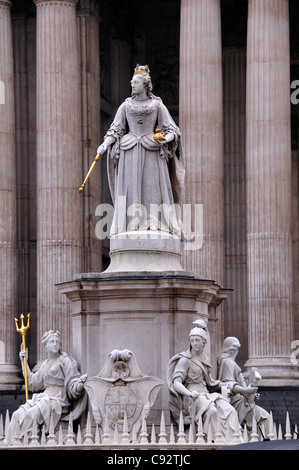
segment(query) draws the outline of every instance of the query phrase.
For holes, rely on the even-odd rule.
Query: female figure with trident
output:
[[[49,431],[51,416],[53,420],[54,430],[61,419],[72,411],[73,419],[77,419],[82,413],[86,406],[86,395],[84,392],[84,383],[88,375],[80,375],[76,361],[61,350],[61,336],[59,332],[50,330],[43,335],[42,342],[44,344],[48,357],[36,372],[32,372],[27,364],[28,387],[31,391],[36,392],[43,390],[43,392],[33,394],[32,398],[18,408],[13,414],[8,430],[7,442],[10,442],[17,431],[20,438],[26,434],[31,432],[35,421],[38,427],[44,425],[46,434]],[[27,356],[27,352],[22,349],[20,353],[20,358],[22,362],[23,374],[25,374],[23,358]]]
[[[26,351],[26,344],[25,340],[26,332],[29,329],[30,325],[30,313],[28,313],[27,318],[27,324],[25,327],[24,322],[24,316],[25,315],[21,314],[21,327],[18,326],[18,321],[15,317],[16,330],[21,333],[22,341],[22,351]],[[26,403],[28,400],[28,386],[27,365],[27,360],[26,355],[23,355],[23,371],[25,382],[25,391]]]

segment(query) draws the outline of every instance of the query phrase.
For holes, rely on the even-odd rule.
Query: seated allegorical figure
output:
[[[200,417],[203,428],[203,433],[207,436],[209,430],[213,440],[216,434],[219,419],[222,436],[228,441],[231,441],[235,435],[237,418],[236,410],[232,407],[227,397],[221,395],[221,381],[211,378],[211,367],[202,351],[207,340],[207,333],[201,328],[196,327],[191,330],[189,335],[190,345],[187,351],[184,351],[172,357],[168,364],[168,384],[170,392],[170,412],[177,423],[179,420],[180,410],[182,410],[185,424],[198,423]]]
[[[44,344],[48,357],[36,372],[32,372],[27,364],[28,384],[29,391],[40,393],[33,393],[32,398],[18,408],[13,414],[9,425],[7,438],[8,442],[14,437],[17,431],[19,437],[23,437],[26,433],[30,434],[35,421],[38,428],[44,425],[45,433],[49,432],[50,421],[52,415],[54,430],[62,417],[66,417],[71,411],[73,420],[78,418],[86,408],[87,398],[84,387],[87,375],[80,375],[77,362],[61,350],[61,336],[59,332],[50,330],[43,335],[42,342]],[[20,357],[24,375],[23,356],[28,352],[21,350]]]
[[[265,423],[265,432],[269,432],[269,422],[270,416],[268,412],[256,404],[255,400],[258,398],[257,391],[257,381],[261,378],[257,370],[253,367],[250,373],[249,379],[247,385],[241,370],[235,360],[241,346],[239,340],[235,337],[228,337],[224,340],[222,349],[217,359],[218,373],[217,372],[218,379],[228,386],[230,393],[230,401],[233,407],[237,410],[240,424],[244,426],[244,422],[250,431],[252,428],[252,422],[254,418],[258,425]]]

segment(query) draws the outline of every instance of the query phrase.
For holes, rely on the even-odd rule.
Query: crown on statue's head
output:
[[[149,69],[149,66],[147,65],[141,65],[137,64],[134,71],[134,75],[143,74],[147,73],[148,75],[150,71]]]
[[[54,331],[55,330],[51,330],[47,331],[43,334],[42,339],[42,344],[45,344],[49,338],[49,337],[53,335],[57,336],[61,341],[61,335],[59,331],[58,330]]]

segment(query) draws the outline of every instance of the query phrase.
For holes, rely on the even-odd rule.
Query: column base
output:
[[[21,375],[21,371],[20,368],[15,365],[7,364],[0,364],[0,390],[21,390],[23,383],[24,385],[24,380]]]
[[[244,366],[246,369],[244,375],[246,378],[249,374],[249,370],[253,367],[257,368],[262,378],[257,385],[262,386],[299,386],[299,368],[291,363],[290,357],[286,356],[284,357],[271,357],[251,358],[246,362]]]

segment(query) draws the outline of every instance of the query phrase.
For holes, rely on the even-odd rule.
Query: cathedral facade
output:
[[[298,161],[299,59],[299,9],[296,0],[110,0],[0,0],[0,212],[1,216],[0,391],[19,389],[22,383],[18,358],[19,340],[14,321],[21,313],[31,312],[31,325],[28,334],[28,345],[32,366],[42,359],[41,337],[45,330],[56,329],[63,331],[64,349],[71,352],[71,333],[68,300],[58,293],[57,284],[72,280],[77,273],[100,272],[109,265],[109,238],[96,236],[100,204],[111,204],[106,171],[105,154],[98,162],[82,194],[78,190],[119,105],[131,92],[130,82],[136,64],[149,64],[154,94],[162,98],[182,132],[186,169],[184,202],[193,209],[199,204],[202,208],[202,244],[200,248],[183,250],[182,260],[186,270],[220,285],[226,297],[209,318],[216,340],[215,350],[219,349],[225,336],[237,336],[242,346],[238,359],[243,368],[256,367],[261,371],[264,387],[299,387],[299,375],[296,351],[299,341],[299,172]]]

